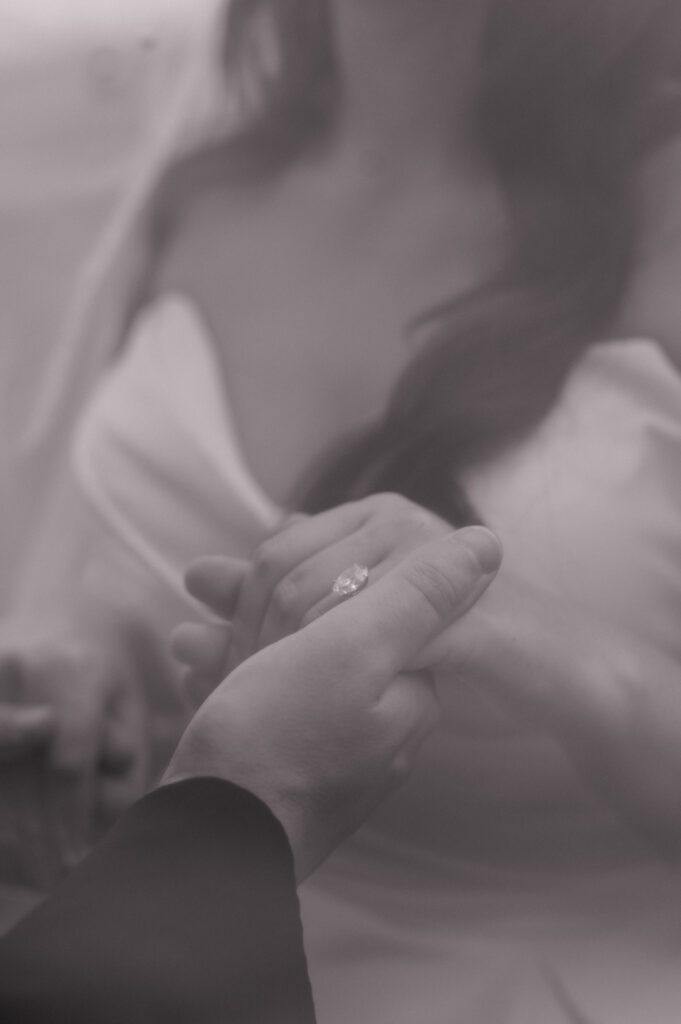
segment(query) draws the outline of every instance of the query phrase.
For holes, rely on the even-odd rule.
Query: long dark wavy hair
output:
[[[482,80],[476,107],[478,139],[500,182],[509,214],[512,245],[503,266],[487,281],[436,309],[421,310],[410,327],[425,341],[397,384],[384,416],[360,436],[344,438],[301,485],[300,506],[313,512],[379,490],[398,491],[458,524],[477,518],[456,478],[464,469],[521,436],[540,421],[555,401],[571,366],[588,345],[603,338],[621,303],[634,264],[639,233],[633,189],[635,173],[642,157],[681,128],[681,21],[679,0],[492,0],[483,39]],[[231,134],[175,162],[162,177],[148,210],[148,240],[157,263],[191,197],[205,188],[278,173],[331,127],[339,103],[332,24],[326,0],[231,0],[220,49],[224,74],[233,82],[246,74],[257,81],[257,99]],[[279,50],[276,74],[268,64],[258,78],[252,34],[265,18]]]

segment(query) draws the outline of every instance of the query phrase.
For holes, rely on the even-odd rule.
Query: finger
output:
[[[257,550],[252,567],[241,588],[233,620],[234,640],[230,660],[231,666],[243,660],[255,650],[262,621],[272,593],[277,584],[298,565],[320,551],[360,528],[371,515],[371,505],[367,502],[353,502],[302,520],[295,519],[280,532],[271,536]]]
[[[311,609],[318,605],[335,606],[342,598],[332,592],[333,584],[338,575],[356,563],[370,567],[371,580],[379,579],[386,569],[386,560],[394,547],[394,538],[381,522],[367,524],[320,551],[296,566],[278,582],[270,596],[255,643],[257,649],[263,648],[300,628]]]
[[[357,563],[365,565],[371,569],[372,579],[377,579],[409,550],[433,537],[450,532],[452,528],[433,513],[396,494],[375,494],[361,501],[336,508],[321,516],[323,532],[318,536],[327,543],[301,562],[301,551],[297,551],[298,562],[276,583],[262,614],[261,623],[251,648],[239,652],[240,656],[245,657],[295,631],[304,623],[312,608],[319,603],[321,613],[339,602],[339,596],[332,593],[333,582],[340,573]],[[295,537],[310,531],[298,531],[296,535],[289,533],[285,539],[289,553],[293,549]],[[343,526],[343,533],[333,540],[333,531],[338,531],[339,523]],[[360,524],[353,530],[348,530],[348,526],[355,522]]]
[[[177,660],[195,670],[209,674],[225,675],[232,634],[231,626],[227,623],[183,623],[173,630],[170,643],[172,653]]]
[[[54,829],[65,863],[74,864],[92,842],[94,837],[94,815],[96,784],[96,766],[92,764],[78,776],[67,776],[52,769],[48,776],[48,791]]]
[[[249,568],[249,563],[243,560],[224,556],[208,556],[198,560],[191,565],[185,575],[185,584],[189,593],[212,610],[222,618],[231,619],[235,610],[241,586]]]
[[[72,706],[64,713],[51,748],[49,761],[50,773],[49,781],[51,798],[56,820],[60,829],[62,845],[70,857],[78,857],[91,841],[92,835],[96,774],[104,727],[107,695],[99,686],[79,687],[74,689]]]
[[[392,763],[393,784],[402,784],[413,769],[418,753],[424,742],[441,720],[442,711],[435,686],[429,673],[421,672],[398,675],[381,697],[375,709],[389,724],[396,747]]]
[[[112,777],[127,775],[145,758],[147,751],[147,727],[145,710],[136,692],[131,687],[130,691],[123,691],[117,694],[115,701],[108,710],[104,721],[97,767],[100,774]]]
[[[405,668],[423,668],[417,657],[428,642],[465,612],[485,590],[497,572],[501,559],[501,547],[495,536],[483,527],[469,527],[418,548],[373,585],[335,608],[300,633],[268,649],[276,662],[286,660],[286,670],[324,678],[342,678],[345,686],[374,687],[378,696],[390,681]],[[295,643],[297,637],[306,637],[306,643]]]
[[[102,758],[96,778],[96,788],[94,796],[93,820],[97,831],[113,823],[123,810],[142,794],[148,785],[150,748],[148,739],[147,724],[143,707],[133,694],[121,702],[117,714],[107,721],[107,734],[104,746],[106,756]]]
[[[142,795],[143,787],[137,773],[133,772],[115,778],[109,777],[100,778],[97,793],[95,811],[95,821],[98,834],[110,827],[131,804]]]
[[[431,674],[427,672],[400,673],[393,679],[376,704],[375,710],[389,729],[394,739],[395,746],[400,748],[418,746],[433,730],[441,718],[441,706]]]
[[[137,752],[133,737],[129,737],[123,723],[112,723],[106,725],[102,739],[102,747],[97,764],[97,768],[102,774],[113,777],[123,775],[131,769],[137,757]]]
[[[370,544],[364,544],[358,539],[356,547],[364,555],[357,559],[358,564],[366,566],[369,570],[368,585],[372,585],[401,561],[410,550],[417,546],[412,543],[405,547],[397,542],[391,545],[389,536],[384,535],[383,541],[373,545],[373,551]],[[319,586],[314,592],[316,599],[307,602],[307,609],[298,620],[299,628],[307,625],[353,595],[340,595],[334,592],[332,585],[324,590]],[[346,559],[350,554],[352,548],[350,544],[346,553]],[[346,567],[355,563],[345,562]]]
[[[294,525],[310,520],[311,516],[305,513],[299,512],[294,512],[287,515],[282,521],[277,532],[282,532]]]
[[[358,533],[342,542],[338,547],[337,562],[345,567],[358,563],[367,567],[370,573],[369,581],[370,585],[399,563],[410,551],[439,536],[445,536],[451,532],[451,525],[429,511],[409,502],[396,503],[393,495],[379,495],[385,502],[385,507],[376,509],[378,513]],[[299,621],[298,626],[307,625],[347,598],[336,594],[331,587],[324,589],[320,587],[316,590],[317,598],[314,603],[308,602],[307,609]]]
[[[53,736],[55,725],[54,711],[50,707],[40,706],[17,706],[5,705],[0,708],[0,762],[4,763],[23,758],[47,747]]]
[[[109,694],[104,694],[97,686],[90,687],[77,687],[62,708],[59,725],[54,736],[50,754],[51,765],[55,771],[67,777],[76,777],[95,762],[97,753],[100,746]]]
[[[37,756],[23,761],[3,765],[2,782],[2,803],[1,814],[3,847],[0,856],[2,862],[3,878],[16,879],[23,885],[46,890],[54,884],[58,877],[62,861],[61,852],[55,831],[52,826],[47,789],[47,775],[45,757]]]
[[[386,639],[393,629],[397,641],[386,645],[392,659],[402,668],[433,670],[437,667],[428,651],[428,642],[461,618],[480,598],[496,575],[501,564],[502,548],[498,538],[484,527],[475,526],[456,531],[448,537],[417,550],[404,564],[404,569],[397,567],[390,576],[393,607],[395,611],[394,623],[385,620]],[[381,636],[380,615],[376,611],[375,623]],[[409,659],[409,650],[415,652]]]

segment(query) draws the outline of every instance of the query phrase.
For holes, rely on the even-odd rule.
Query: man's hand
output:
[[[241,664],[206,700],[186,730],[163,778],[164,783],[201,775],[219,776],[257,794],[281,820],[291,843],[299,881],[306,877],[340,841],[354,831],[387,793],[407,777],[420,744],[439,719],[439,707],[429,670],[437,667],[422,656],[429,643],[473,605],[493,578],[501,560],[500,546],[489,530],[470,526],[415,549],[368,588],[325,613],[298,632],[274,643]]]
[[[204,557],[191,566],[186,577],[187,590],[219,618],[217,622],[184,623],[175,630],[172,643],[174,655],[189,668],[184,677],[188,695],[198,705],[228,673],[257,651],[294,632],[333,607],[340,600],[331,593],[331,581],[355,561],[370,567],[371,585],[409,554],[425,543],[451,533],[451,524],[399,494],[379,493],[328,510],[313,516],[293,514],[255,550],[251,564],[224,556]]]

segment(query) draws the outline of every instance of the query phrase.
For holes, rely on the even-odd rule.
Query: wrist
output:
[[[295,806],[293,801],[287,803],[270,792],[265,792],[266,788],[245,778],[237,778],[229,773],[203,765],[194,770],[181,763],[176,763],[173,758],[157,784],[156,789],[194,782],[202,779],[218,781],[247,793],[266,807],[284,831],[292,854],[297,885],[303,881],[317,865],[322,858],[308,855],[313,844],[305,840],[305,817],[300,808]]]

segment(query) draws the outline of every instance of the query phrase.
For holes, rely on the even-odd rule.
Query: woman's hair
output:
[[[503,262],[488,281],[436,309],[420,311],[408,329],[418,333],[418,353],[396,385],[385,414],[370,430],[346,439],[318,465],[300,488],[300,505],[312,512],[379,490],[396,490],[458,523],[476,518],[456,478],[466,467],[506,445],[539,422],[553,404],[572,365],[583,350],[604,335],[615,316],[630,277],[638,240],[637,205],[632,194],[634,173],[642,155],[675,133],[680,124],[681,22],[678,0],[490,0],[482,57],[482,81],[476,108],[478,139],[500,183],[509,213],[509,246]],[[278,173],[330,128],[339,102],[332,23],[326,0],[230,0],[218,42],[220,65],[227,89],[241,100],[230,130],[168,164],[151,191],[143,216],[145,269],[127,295],[125,324],[153,290],[153,275],[191,200],[207,188]]]
[[[386,415],[368,433],[347,442],[309,483],[305,506],[313,510],[374,490],[397,490],[459,524],[477,518],[456,478],[463,469],[523,435],[549,411],[579,353],[606,333],[616,314],[631,274],[638,236],[637,205],[632,194],[634,171],[642,155],[680,128],[681,25],[675,0],[491,0],[483,54],[483,76],[477,111],[479,139],[500,182],[510,215],[510,245],[502,266],[482,285],[436,310],[426,310],[413,326],[425,341],[394,389]]]

